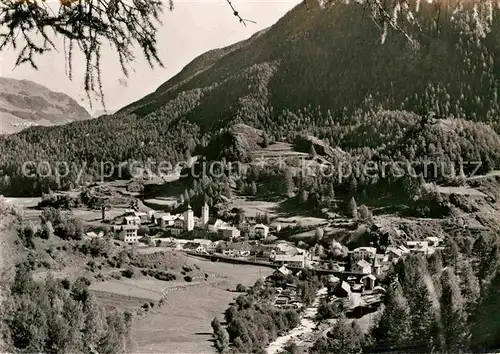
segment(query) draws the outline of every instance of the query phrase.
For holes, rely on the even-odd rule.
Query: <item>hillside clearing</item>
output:
[[[145,317],[138,318],[134,320],[132,331],[132,337],[134,344],[134,352],[147,353],[214,353],[211,341],[212,335],[211,320],[216,316],[223,317],[222,313],[237,294],[216,288],[209,285],[168,293],[165,306],[153,310]]]
[[[279,202],[270,202],[254,200],[250,200],[245,198],[237,198],[232,201],[230,208],[237,208],[242,209],[246,217],[255,217],[259,214],[267,214],[271,217],[278,217]]]
[[[211,262],[200,258],[183,255],[178,255],[178,262],[191,265],[198,265],[202,271],[211,274],[209,282],[195,280],[190,283],[180,280],[165,282],[153,279],[131,279],[111,280],[106,282],[93,284],[90,288],[100,303],[105,306],[114,306],[136,312],[145,303],[152,301],[157,302],[163,297],[165,301],[164,306],[151,308],[145,316],[135,318],[133,323],[132,334],[135,352],[148,353],[212,353],[211,335],[212,331],[210,323],[215,316],[223,316],[223,312],[238,294],[225,289],[234,289],[238,283],[248,286],[253,284],[259,277],[263,278],[273,273],[271,268],[246,265],[237,265],[219,262]]]

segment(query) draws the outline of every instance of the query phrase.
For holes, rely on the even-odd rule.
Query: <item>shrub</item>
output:
[[[121,272],[122,276],[127,277],[125,278],[130,278],[134,277],[135,273],[133,269],[131,268],[127,268],[127,269]]]
[[[69,290],[71,286],[71,284],[70,280],[66,278],[66,279],[61,280],[61,285],[62,285],[64,289]]]
[[[192,282],[192,277],[188,275],[184,277],[184,280],[188,282]]]
[[[236,289],[237,292],[246,292],[246,287],[244,286],[240,283],[241,284],[237,284]]]

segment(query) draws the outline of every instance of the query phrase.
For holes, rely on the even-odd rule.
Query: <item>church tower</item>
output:
[[[201,223],[203,227],[206,227],[209,221],[209,207],[206,201],[202,208],[201,219]]]
[[[192,231],[194,228],[194,215],[192,209],[190,205],[188,205],[188,209],[187,210],[184,214],[184,226],[185,230],[190,231]]]

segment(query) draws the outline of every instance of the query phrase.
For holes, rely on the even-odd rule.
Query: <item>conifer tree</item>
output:
[[[250,193],[253,197],[254,196],[256,195],[258,190],[255,181],[252,181],[251,185],[250,186]]]
[[[213,334],[215,342],[214,344],[215,348],[220,352],[218,353],[224,353],[228,350],[229,344],[229,335],[227,331],[221,324],[217,317],[215,317],[212,322],[211,325],[213,330]]]
[[[473,315],[477,305],[479,299],[480,293],[480,287],[478,279],[474,273],[470,262],[463,262],[461,269],[461,275],[460,275],[462,295],[465,301],[466,305],[468,318],[469,322]]]
[[[355,220],[359,219],[358,218],[358,213],[356,200],[352,197],[349,203],[349,208],[350,216]]]
[[[475,313],[474,319],[471,328],[472,328],[471,347],[477,350],[486,350],[496,348],[500,342],[500,327],[498,324],[498,320],[500,317],[500,301],[497,300],[500,298],[500,272],[497,271],[486,290]]]
[[[385,296],[384,303],[384,307],[381,318],[373,330],[372,333],[378,344],[381,345],[389,350],[390,347],[397,347],[406,344],[411,337],[411,317],[410,308],[404,295],[400,284],[396,281],[395,283],[391,284]]]
[[[309,153],[311,156],[316,157],[317,155],[317,153],[315,149],[313,144],[311,144]]]
[[[467,330],[467,317],[465,303],[461,293],[458,280],[452,268],[446,268],[443,272],[441,279],[442,292],[440,304],[441,306],[441,318],[443,331],[444,343],[445,347],[443,349],[449,352],[455,352],[464,347],[465,345]]]

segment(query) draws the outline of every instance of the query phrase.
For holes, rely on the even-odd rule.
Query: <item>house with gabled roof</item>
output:
[[[401,249],[393,247],[388,247],[385,252],[385,254],[390,262],[396,262],[403,256],[403,252]]]
[[[220,242],[218,247],[220,248],[223,255],[233,257],[246,257],[250,255],[251,247],[249,243],[247,242]]]
[[[374,275],[370,274],[363,276],[361,280],[363,284],[365,290],[373,290],[375,286],[376,278]]]
[[[361,260],[356,263],[353,266],[352,272],[357,273],[367,274],[371,274],[372,270],[371,264],[364,260]]]
[[[297,255],[293,256],[287,255],[281,255],[277,254],[274,259],[274,263],[275,263],[279,265],[285,265],[291,267],[298,267],[302,268],[309,267],[309,261],[307,255]]]
[[[355,257],[363,259],[369,258],[373,258],[375,255],[377,250],[373,247],[358,247],[352,251],[352,253]]]
[[[340,298],[350,298],[352,294],[351,286],[346,282],[344,281],[340,281],[342,282],[337,283],[335,287],[333,289],[333,295]]]
[[[138,225],[121,225],[119,234],[119,238],[123,241],[124,241],[130,244],[139,242],[138,229]]]
[[[287,268],[285,267],[287,266],[281,266],[281,267],[277,269],[274,273],[280,275],[287,276],[292,274],[292,271]]]

